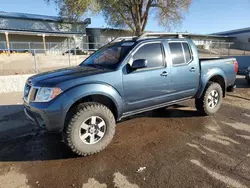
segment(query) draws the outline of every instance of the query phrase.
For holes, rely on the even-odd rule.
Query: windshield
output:
[[[88,58],[79,65],[80,66],[97,66],[105,68],[114,69],[118,68],[117,67],[120,63],[125,57],[128,53],[134,44],[133,42],[129,42],[125,43],[120,42],[118,43],[112,43],[105,46],[101,48],[94,53]]]

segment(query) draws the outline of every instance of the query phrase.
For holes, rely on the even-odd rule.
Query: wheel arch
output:
[[[114,116],[116,120],[118,119],[119,115],[118,108],[115,102],[109,97],[103,94],[90,94],[92,95],[87,95],[83,97],[82,97],[74,102],[70,107],[67,112],[65,117],[65,121],[63,122],[67,123],[70,118],[71,117],[72,117],[75,112],[76,112],[79,105],[88,102],[96,102],[101,104],[105,106],[110,109]]]
[[[225,72],[221,72],[223,71],[219,69],[219,70],[215,72],[217,73],[215,73],[214,69],[212,72],[208,72],[208,74],[201,78],[201,86],[195,97],[196,98],[200,98],[203,94],[205,90],[208,85],[209,82],[213,82],[218,83],[222,88],[223,92],[223,96],[224,98],[226,94],[226,90],[227,84],[226,77],[224,73]]]
[[[124,104],[122,98],[120,94],[116,89],[111,86],[106,84],[94,83],[92,84],[87,84],[78,86],[69,90],[64,93],[65,98],[64,101],[61,105],[61,110],[63,111],[62,122],[63,120],[62,130],[65,125],[65,124],[69,122],[67,121],[70,116],[70,112],[79,104],[83,102],[97,102],[102,104],[106,106],[113,112],[116,119],[118,121],[121,116],[122,112],[124,108]]]
[[[216,75],[212,77],[211,77],[208,82],[208,83],[211,82],[217,83],[221,86],[223,93],[223,97],[225,97],[226,89],[226,84],[224,78],[220,75]]]

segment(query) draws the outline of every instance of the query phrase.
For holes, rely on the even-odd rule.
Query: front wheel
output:
[[[218,83],[210,82],[209,82],[201,98],[195,99],[195,104],[198,111],[199,112],[203,115],[209,116],[210,115],[214,115],[220,108],[223,96],[223,93],[222,88]]]
[[[71,149],[75,153],[82,156],[87,156],[99,152],[108,146],[112,139],[115,133],[115,119],[113,113],[105,106],[101,104],[93,102],[81,104],[76,113],[73,117],[68,125],[66,125],[65,133],[65,142]]]

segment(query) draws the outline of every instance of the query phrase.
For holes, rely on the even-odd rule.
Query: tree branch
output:
[[[133,26],[130,22],[129,23],[127,19],[119,10],[118,12],[123,19],[125,23],[129,26],[132,31],[135,32],[135,28]]]
[[[149,12],[150,7],[152,6],[153,0],[149,0],[147,4],[146,9],[142,18],[142,24],[143,22],[142,27],[142,31],[144,31],[147,23]]]

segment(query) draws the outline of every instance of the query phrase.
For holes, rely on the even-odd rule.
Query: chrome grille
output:
[[[27,84],[25,85],[24,94],[24,99],[26,103],[29,103],[34,101],[35,100],[38,89],[37,87],[33,87]]]
[[[31,87],[30,85],[26,84],[24,88],[24,99],[27,103],[27,101]]]

